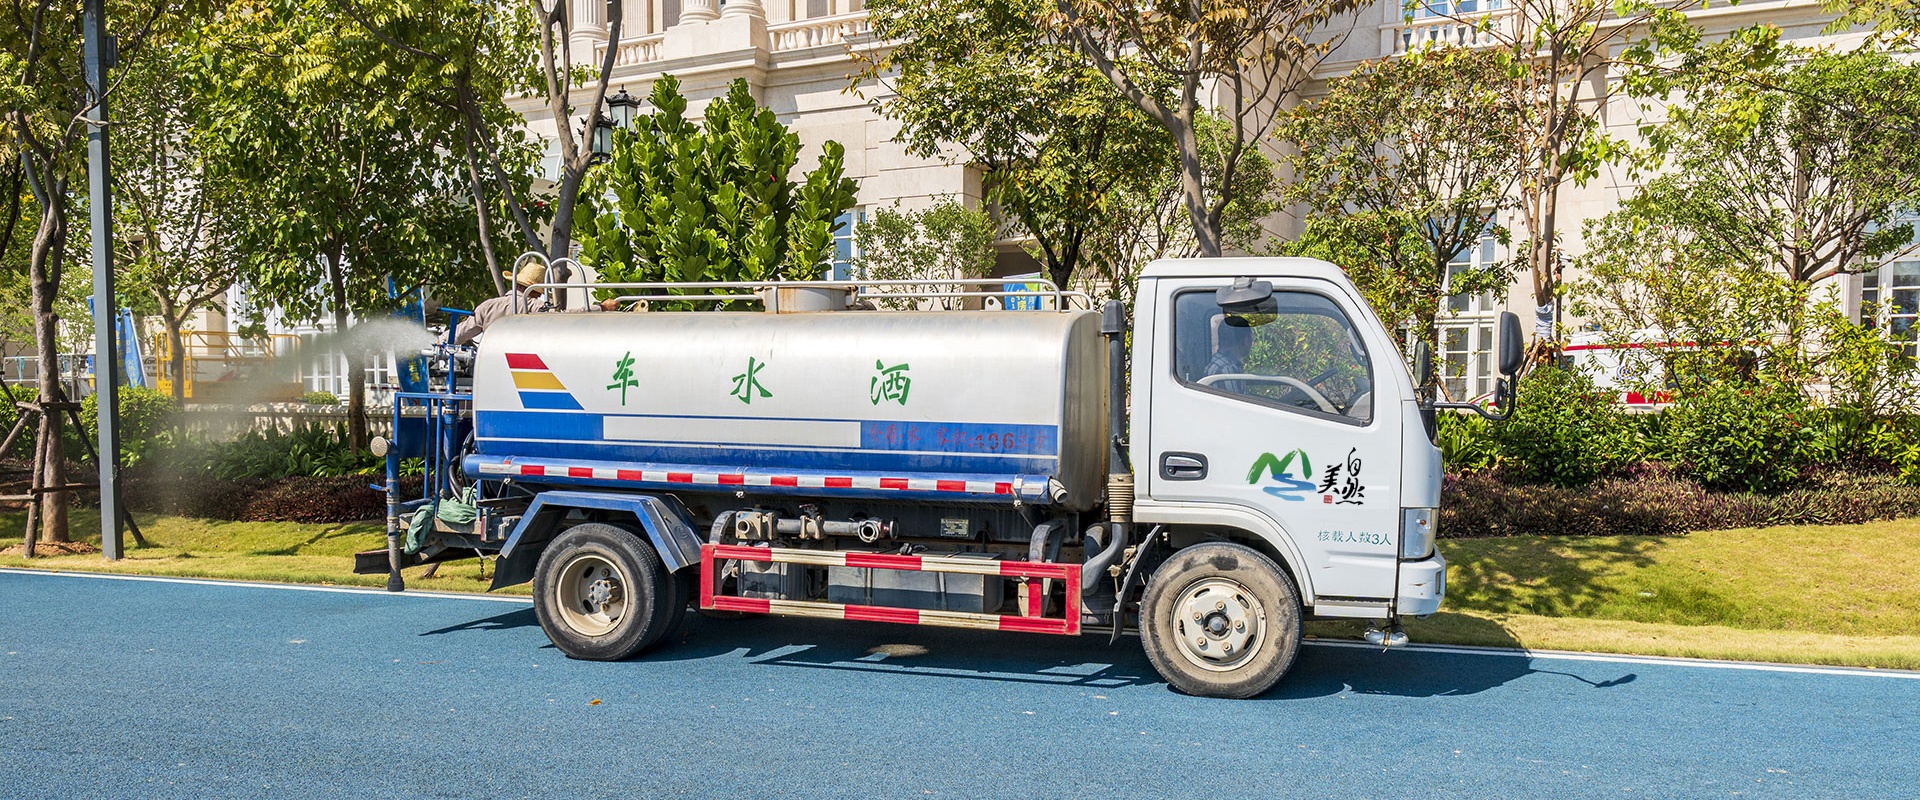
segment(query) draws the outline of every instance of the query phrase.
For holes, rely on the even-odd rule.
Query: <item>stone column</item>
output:
[[[716,7],[718,0],[684,0],[684,5],[679,21],[681,25],[692,22],[705,22],[717,19],[720,16]]]
[[[608,40],[607,0],[565,0],[573,3],[572,12],[573,23],[572,36],[572,46],[578,50],[591,54],[596,47],[605,45]]]
[[[738,16],[755,18],[763,20],[766,18],[765,12],[760,0],[729,0],[722,11],[722,16],[734,17]]]

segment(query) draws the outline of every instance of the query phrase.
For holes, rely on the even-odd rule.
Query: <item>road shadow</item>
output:
[[[944,628],[785,618],[718,620],[692,615],[675,637],[634,658],[638,663],[665,664],[721,659],[742,661],[772,669],[799,669],[872,674],[897,674],[951,681],[1073,686],[1099,689],[1159,685],[1175,692],[1153,669],[1132,635],[1109,647],[1106,635],[1092,634],[1076,638]],[[1521,653],[1383,649],[1322,640],[1305,642],[1288,676],[1259,699],[1270,701],[1298,700],[1350,693],[1421,698],[1471,695],[1496,689],[1528,676],[1552,676],[1599,690],[1635,682],[1635,672],[1595,677],[1570,671],[1538,668],[1543,664]],[[456,634],[492,634],[539,626],[531,607],[422,632],[423,637]]]
[[[490,617],[471,621],[422,632],[419,636],[432,636],[475,631],[499,631],[538,626],[538,618],[530,605],[516,610]]]
[[[1034,634],[1015,634],[947,628],[792,619],[717,620],[695,616],[676,639],[637,657],[646,662],[695,661],[714,658],[735,658],[774,668],[824,670],[854,673],[898,673],[954,680],[1061,685],[1106,688],[1162,683],[1131,637],[1109,647],[1105,636],[1091,635],[1072,639]]]
[[[1351,693],[1420,698],[1471,695],[1499,688],[1522,678],[1537,675],[1557,676],[1596,689],[1612,688],[1636,681],[1637,673],[1626,673],[1598,680],[1565,671],[1538,668],[1538,662],[1522,653],[1446,651],[1360,647],[1345,643],[1321,643],[1305,645],[1288,676],[1261,699],[1274,700],[1302,699]]]

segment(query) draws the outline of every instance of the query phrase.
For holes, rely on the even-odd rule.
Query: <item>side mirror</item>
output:
[[[1432,351],[1428,343],[1423,339],[1416,343],[1412,364],[1413,375],[1416,390],[1422,390],[1430,384],[1432,376]]]
[[[1517,316],[1511,312],[1502,312],[1499,319],[1499,333],[1498,372],[1511,380],[1517,374],[1524,363],[1524,344]]]
[[[1256,281],[1250,278],[1236,278],[1232,286],[1219,288],[1215,293],[1216,303],[1224,309],[1232,310],[1236,307],[1247,307],[1256,305],[1265,301],[1271,297],[1273,290],[1272,284],[1265,281]]]

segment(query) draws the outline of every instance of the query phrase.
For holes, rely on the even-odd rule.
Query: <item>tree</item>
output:
[[[190,40],[160,46],[131,75],[118,133],[118,230],[130,241],[120,254],[125,280],[123,291],[145,295],[164,324],[169,357],[164,366],[174,401],[183,399],[186,377],[182,326],[188,317],[222,297],[240,273],[241,257],[235,246],[239,186],[218,179],[208,169],[196,135],[206,124],[205,105],[189,95],[185,75],[207,44]]]
[[[971,209],[948,197],[929,208],[917,210],[881,209],[854,231],[857,252],[853,265],[856,276],[864,280],[900,281],[978,278],[990,276],[996,256],[993,244],[999,237],[999,227],[986,212]],[[888,304],[897,307],[909,307],[911,300]]]
[[[1090,245],[1123,220],[1114,203],[1119,197],[1145,195],[1175,164],[1173,142],[1164,130],[1119,93],[1075,46],[1054,41],[1042,22],[1052,5],[1044,0],[875,0],[867,8],[877,39],[900,42],[869,62],[855,83],[880,83],[892,96],[876,105],[882,114],[902,124],[897,138],[913,155],[965,161],[980,168],[986,199],[1007,213],[1032,240],[1031,248],[1056,286],[1071,286],[1081,275],[1112,273],[1111,263],[1091,263],[1110,253]],[[1151,90],[1164,101],[1169,96],[1165,80],[1155,79]]]
[[[26,185],[38,214],[28,252],[27,280],[35,346],[41,361],[37,403],[48,404],[62,396],[57,380],[58,322],[56,304],[64,270],[75,179],[81,175],[85,163],[84,140],[89,128],[85,114],[109,100],[115,85],[111,80],[97,94],[84,79],[81,4],[41,0],[13,4],[12,24],[0,26],[0,155],[19,163],[18,179]],[[134,64],[152,39],[163,39],[205,7],[190,0],[122,0],[105,4],[109,33],[117,38],[121,64]],[[61,414],[44,412],[39,418],[34,452],[33,483],[35,489],[66,485]],[[30,529],[37,522],[41,540],[67,542],[68,492],[46,492],[29,511]]]
[[[447,299],[478,296],[478,235],[459,199],[470,191],[460,164],[449,153],[457,132],[405,113],[407,107],[391,102],[379,82],[382,72],[365,70],[353,60],[362,50],[339,47],[341,23],[330,19],[322,6],[287,0],[245,14],[232,9],[221,21],[218,38],[230,45],[206,58],[194,90],[211,104],[204,144],[213,179],[251,186],[238,237],[246,257],[244,282],[250,294],[275,306],[291,320],[331,318],[336,332],[346,332],[350,316],[363,317],[394,305],[393,295],[431,284]],[[349,374],[349,438],[355,448],[367,443],[363,360],[374,344],[340,340]]]
[[[663,75],[651,89],[654,112],[636,120],[633,129],[615,130],[611,159],[589,179],[583,199],[588,226],[580,235],[581,253],[605,281],[751,281],[817,278],[832,256],[834,221],[854,204],[856,184],[844,176],[844,149],[838,142],[827,141],[816,167],[796,182],[791,176],[800,148],[799,138],[754,101],[744,80],[735,80],[727,94],[708,103],[701,126],[686,118],[687,102],[673,76]],[[601,300],[619,294],[618,290],[605,290]]]
[[[1715,237],[1701,236],[1668,213],[1675,206],[1666,194],[1673,186],[1658,183],[1631,199],[1622,209],[1587,223],[1585,233],[1589,254],[1581,262],[1587,277],[1569,286],[1573,310],[1598,326],[1612,344],[1621,345],[1620,356],[1628,374],[1639,376],[1642,390],[1665,390],[1669,381],[1711,381],[1729,378],[1741,365],[1736,355],[1770,342],[1797,318],[1804,301],[1783,276],[1764,265],[1728,252]],[[1662,342],[1694,343],[1692,348],[1636,348],[1649,334]]]
[[[518,233],[522,249],[547,252],[541,229],[553,212],[553,197],[532,190],[543,148],[524,130],[525,118],[506,104],[507,97],[532,95],[540,90],[535,69],[538,23],[517,0],[497,0],[476,3],[463,0],[335,0],[364,35],[343,32],[342,49],[359,49],[367,67],[391,73],[388,92],[417,115],[433,116],[461,133],[448,145],[463,163],[488,275],[498,294],[506,291],[496,245],[495,214],[503,214]],[[610,54],[618,47],[617,27],[608,45]],[[571,136],[571,130],[563,120],[560,135]],[[564,45],[570,37],[563,33],[557,43]]]
[[[1730,260],[1775,271],[1805,292],[1817,283],[1837,275],[1870,267],[1872,262],[1910,252],[1916,243],[1912,224],[1894,224],[1902,213],[1920,209],[1920,67],[1871,51],[1828,53],[1787,48],[1758,66],[1751,61],[1752,41],[1738,37],[1693,50],[1676,69],[1662,69],[1641,86],[1642,91],[1678,93],[1665,124],[1646,130],[1654,151],[1668,160],[1668,173],[1649,184],[1634,203],[1656,208],[1694,236],[1710,240]],[[1777,28],[1750,31],[1768,50],[1776,45]]]
[[[1702,1],[1656,2],[1652,0],[1511,0],[1507,9],[1474,15],[1442,14],[1471,27],[1506,53],[1513,68],[1498,87],[1521,112],[1523,170],[1518,189],[1521,218],[1527,235],[1523,265],[1530,275],[1536,312],[1533,357],[1544,364],[1557,350],[1556,316],[1562,274],[1559,193],[1566,184],[1581,185],[1598,173],[1599,166],[1622,155],[1625,145],[1601,130],[1600,117],[1616,88],[1611,73],[1651,63],[1657,50],[1666,42],[1696,38],[1699,31],[1686,20],[1686,12]]]
[[[1845,33],[1863,26],[1871,26],[1874,35],[1865,43],[1869,46],[1882,46],[1889,52],[1910,51],[1920,44],[1920,4],[1910,0],[1824,0],[1822,10],[1839,15],[1822,33]]]
[[[1327,26],[1328,21],[1356,6],[1351,0],[1234,0],[1137,3],[1132,0],[1057,0],[1057,12],[1050,20],[1060,39],[1076,45],[1127,99],[1168,132],[1176,144],[1182,196],[1201,256],[1219,256],[1224,250],[1223,230],[1230,206],[1239,196],[1240,165],[1268,134],[1285,99],[1310,77],[1317,66],[1345,37]],[[1210,106],[1226,122],[1224,133],[1210,144],[1202,120]],[[1206,180],[1209,143],[1225,180],[1210,190]],[[1170,96],[1163,99],[1154,88],[1170,84]]]
[[[1169,258],[1191,258],[1201,254],[1199,240],[1187,214],[1178,164],[1170,156],[1139,180],[1124,182],[1111,192],[1101,218],[1091,228],[1084,244],[1092,271],[1077,282],[1078,288],[1132,305],[1139,275],[1152,261]],[[1225,249],[1257,253],[1268,234],[1261,221],[1278,210],[1278,179],[1271,160],[1257,150],[1242,155],[1231,181],[1235,195],[1221,216],[1220,239]],[[1203,181],[1208,187],[1226,184],[1220,146],[1203,146]],[[1204,113],[1199,119],[1201,140],[1212,144],[1229,131],[1227,123]]]
[[[1513,69],[1506,52],[1441,48],[1365,65],[1332,82],[1325,97],[1291,110],[1279,125],[1278,137],[1290,145],[1289,163],[1296,176],[1286,195],[1309,208],[1305,241],[1340,254],[1341,262],[1387,321],[1410,321],[1420,340],[1437,349],[1440,305],[1444,295],[1485,291],[1511,280],[1503,269],[1449,277],[1449,264],[1488,235],[1507,237],[1497,215],[1513,205],[1512,194],[1522,170],[1521,108],[1500,86]]]

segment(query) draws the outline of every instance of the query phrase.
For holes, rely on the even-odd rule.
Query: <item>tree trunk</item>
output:
[[[44,404],[53,403],[59,396],[60,365],[57,339],[58,317],[55,307],[64,255],[67,219],[65,180],[53,183],[30,254],[29,265],[30,288],[35,340],[40,359],[38,400],[43,406],[38,425],[39,446],[33,468],[36,489],[65,484],[61,430],[62,414],[45,409]],[[47,542],[69,542],[67,512],[68,492],[41,494],[35,502],[39,507],[40,539]]]
[[[1549,163],[1543,174],[1537,197],[1529,264],[1534,283],[1533,296],[1536,308],[1544,307],[1557,302],[1556,294],[1558,277],[1556,266],[1557,201],[1559,187],[1565,176],[1555,156],[1548,155]],[[1546,335],[1539,335],[1539,321],[1536,315],[1534,340],[1530,349],[1531,360],[1540,365],[1549,364],[1558,353],[1557,329]]]
[[[1205,191],[1204,164],[1200,150],[1197,131],[1192,118],[1193,110],[1190,103],[1182,109],[1175,134],[1179,160],[1183,201],[1194,230],[1198,254],[1202,258],[1219,257],[1222,253],[1221,233],[1212,226]]]
[[[165,327],[165,334],[168,345],[168,360],[165,368],[170,384],[170,395],[177,404],[185,399],[184,343],[182,338],[181,329],[183,320],[179,318],[175,301],[163,292],[154,292]]]
[[[365,392],[362,360],[358,346],[346,336],[349,323],[345,282],[339,248],[328,255],[329,279],[336,341],[340,342],[344,358],[348,391],[348,442],[350,447],[357,451],[367,447],[368,433],[365,416]]]
[[[496,252],[491,237],[491,211],[486,197],[476,161],[474,136],[471,128],[463,126],[466,147],[464,161],[468,171],[470,190],[475,209],[479,235],[487,272],[498,296],[507,294],[508,288],[500,269]]]

